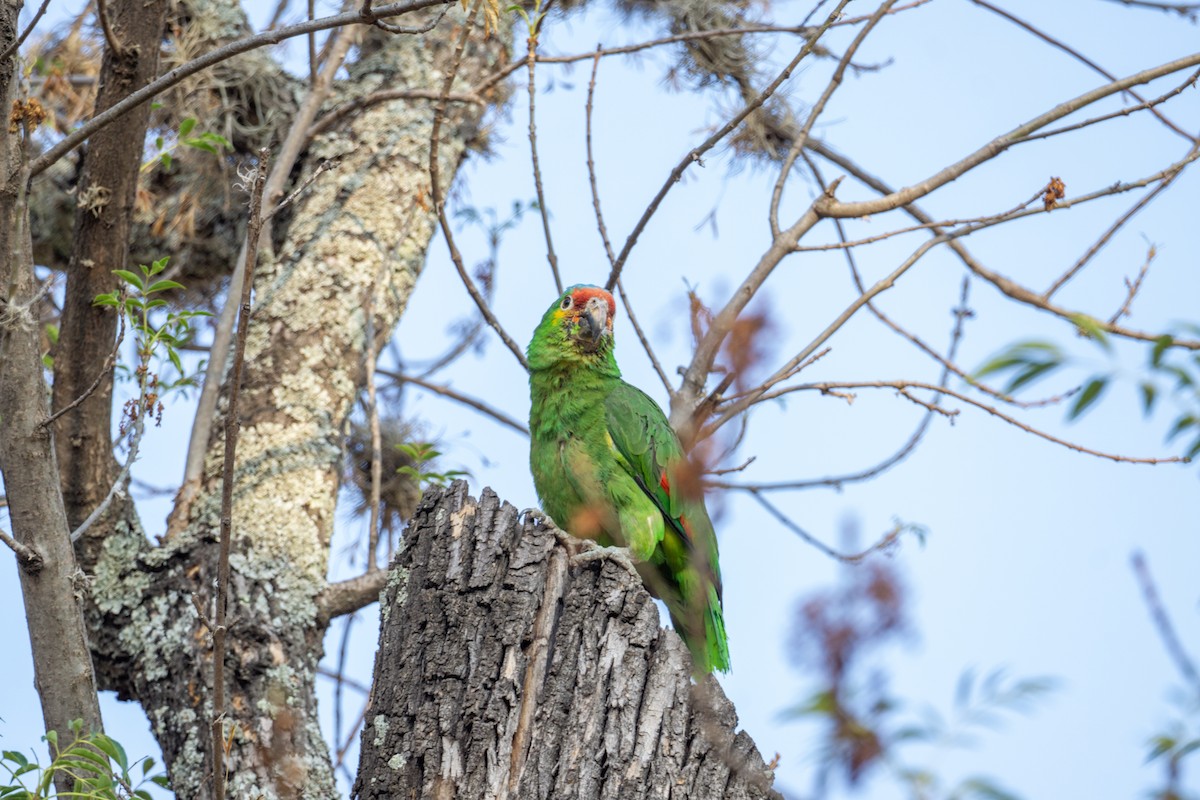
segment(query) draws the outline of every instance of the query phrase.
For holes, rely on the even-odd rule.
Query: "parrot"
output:
[[[599,287],[579,284],[567,288],[545,312],[527,348],[530,388],[531,473],[544,512],[564,531],[580,539],[588,539],[633,567],[650,593],[664,601],[674,627],[692,655],[694,677],[731,669],[723,614],[717,540],[695,472],[664,412],[646,393],[624,381],[615,359],[613,329],[616,307],[613,294]]]

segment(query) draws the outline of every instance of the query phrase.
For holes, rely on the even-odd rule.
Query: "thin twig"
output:
[[[1181,93],[1189,87],[1194,87],[1200,75],[1200,71],[1196,71],[1175,88],[1154,99],[1132,106],[1127,106],[1113,112],[1085,120],[1081,122],[1052,129],[1028,136],[1022,141],[1029,142],[1060,135],[1087,127],[1102,122],[1120,117],[1127,116],[1139,111],[1146,110],[1163,103]]]
[[[949,238],[947,245],[969,270],[1011,298],[1069,321],[1079,316],[1079,312],[1043,301],[1040,294],[985,267],[956,239],[963,234],[957,231],[956,236]],[[810,149],[845,170],[867,186],[885,196],[896,196],[904,190],[895,190],[885,182],[845,156],[817,140],[810,140]],[[1193,148],[1183,159],[1155,174],[1133,182],[1117,184],[1085,196],[1060,202],[1061,208],[1142,187],[1163,179],[1200,158],[1200,148]],[[1100,323],[1106,332],[1118,337],[1150,342],[1157,341],[1159,334]],[[918,222],[929,223],[934,219],[911,200],[898,207]],[[1200,340],[1175,339],[1170,346],[1191,350],[1200,350]],[[933,226],[930,232],[941,236],[945,231]]]
[[[1043,41],[1073,57],[1110,81],[1118,81],[1117,77],[1078,51],[1009,12],[983,0],[969,0],[974,4],[986,9],[1006,19],[1027,31]],[[1185,131],[1155,108],[1151,108],[1151,113],[1167,127],[1190,142],[1194,142],[1198,139]],[[1147,102],[1138,93],[1129,88],[1125,92],[1141,103]]]
[[[270,220],[292,203],[306,190],[313,184],[320,175],[339,166],[340,162],[337,158],[323,160],[314,171],[298,187],[266,214],[265,219]]]
[[[20,47],[34,29],[47,10],[50,0],[44,0],[35,14],[31,22],[14,42],[0,54],[0,63],[4,62],[11,56],[18,51]]]
[[[327,130],[347,115],[359,110],[381,103],[400,99],[409,100],[418,99],[436,101],[442,98],[440,91],[421,89],[388,89],[378,91],[350,100],[335,108],[314,122],[306,134],[308,141]],[[487,101],[474,93],[451,93],[446,96],[447,102],[468,103],[483,106],[487,105]]]
[[[1064,285],[1079,273],[1125,224],[1147,206],[1161,193],[1167,189],[1179,173],[1177,172],[1162,181],[1153,189],[1144,195],[1110,225],[1106,231],[1099,237],[1077,261],[1052,284],[1042,296],[1042,300],[1048,300]]]
[[[648,49],[673,44],[708,40],[727,36],[740,37],[750,34],[772,34],[776,33],[800,35],[807,38],[815,35],[819,29],[805,24],[797,26],[747,24],[736,27],[691,31],[626,45],[603,48],[596,52],[557,56],[537,56],[537,62],[544,64],[570,64],[600,56],[604,57],[633,54]],[[525,58],[510,61],[506,66],[489,76],[475,88],[480,93],[494,86],[525,66]],[[838,19],[831,24],[829,28],[857,25],[870,19],[870,15]],[[916,0],[905,5],[892,8],[888,13],[895,14],[922,6],[932,0]]]
[[[1156,255],[1156,248],[1151,246],[1143,263],[1137,275],[1132,281],[1128,278],[1124,279],[1127,290],[1126,297],[1121,307],[1109,320],[1109,324],[1114,324],[1122,317],[1130,314],[1132,302],[1138,293],[1147,274],[1150,266]]]
[[[604,286],[609,292],[613,290],[631,250],[670,189],[680,180],[685,170],[693,163],[702,163],[701,157],[734,130],[752,113],[762,106],[790,76],[803,59],[812,52],[817,42],[842,12],[850,0],[841,0],[825,21],[807,41],[797,54],[769,85],[765,88],[739,112],[717,131],[696,147],[691,149],[671,171],[663,185],[642,214],[617,257]]]
[[[1020,421],[991,406],[949,388],[919,381],[898,380],[892,381],[881,380],[877,381],[842,381],[814,383],[797,385],[767,393],[761,399],[772,399],[797,391],[816,391],[826,395],[838,390],[874,388],[888,388],[900,393],[907,389],[919,389],[942,393],[981,410],[1024,431],[1077,452],[1122,463],[1146,464],[1189,463],[1189,458],[1177,456],[1159,458],[1153,457],[1132,457],[1092,449],[1054,436]],[[908,394],[902,394],[906,399],[921,404],[918,399]]]
[[[460,393],[443,384],[433,383],[416,376],[407,375],[386,369],[378,369],[376,373],[390,378],[400,383],[409,383],[456,401],[468,406],[492,418],[496,421],[524,435],[529,436],[528,428],[517,420],[479,400]]]
[[[387,22],[381,19],[377,19],[373,20],[374,26],[389,33],[399,35],[403,34],[414,35],[418,35],[432,31],[441,21],[445,16],[451,7],[451,5],[446,5],[439,14],[429,22],[418,26],[398,26]]]
[[[598,44],[590,77],[585,108],[585,125],[586,161],[593,204],[598,230],[610,267],[614,266],[616,258],[608,234],[601,207],[593,150],[592,123],[594,103],[594,97],[601,54],[601,49]]]
[[[1200,3],[1177,3],[1155,2],[1151,0],[1109,0],[1109,2],[1117,2],[1130,7],[1135,7],[1176,13],[1194,22],[1197,18],[1197,12],[1200,12]]]
[[[251,198],[246,238],[246,267],[240,295],[238,323],[228,390],[222,470],[222,485],[216,610],[213,631],[213,708],[212,733],[214,798],[224,800],[225,792],[223,717],[225,713],[224,661],[226,653],[226,628],[230,573],[230,554],[232,538],[232,508],[237,445],[240,423],[238,405],[251,310],[251,293],[260,240],[259,235],[264,223],[262,207],[270,157],[269,149],[261,148],[250,188]]]
[[[122,312],[119,316],[119,331],[114,345],[92,384],[78,397],[70,403],[53,414],[41,423],[41,427],[46,428],[57,419],[70,411],[86,400],[100,385],[104,378],[110,374],[119,352],[125,332],[125,316]]]
[[[527,55],[529,110],[528,134],[530,145],[533,175],[547,251],[546,255],[554,278],[557,293],[562,294],[564,287],[559,270],[557,257],[553,244],[549,220],[549,212],[546,204],[537,146],[535,103],[536,94],[535,61],[541,16],[530,23],[527,40]]]
[[[1142,591],[1145,602],[1160,637],[1168,654],[1183,677],[1191,686],[1193,691],[1200,695],[1200,671],[1181,643],[1159,595],[1157,589],[1142,551],[1136,549],[1130,556],[1131,565]]]
[[[71,543],[77,542],[106,512],[115,497],[124,493],[133,463],[137,460],[141,441],[144,434],[144,413],[145,385],[138,398],[136,419],[133,424],[129,448],[125,463],[115,479],[104,499],[70,535]]]
[[[376,273],[364,302],[366,337],[365,365],[367,396],[367,409],[371,439],[370,482],[370,510],[368,524],[367,571],[378,570],[377,552],[379,540],[379,522],[381,499],[382,471],[382,441],[376,389],[377,341],[374,317],[374,297],[383,278],[384,270],[390,260],[380,258]],[[341,726],[335,725],[335,732]]]
[[[237,55],[307,33],[354,24],[367,24],[355,10],[252,35],[221,46],[175,68],[125,98],[81,125],[30,163],[30,174],[35,177],[84,142],[98,130],[110,124],[128,112],[199,71]],[[455,0],[411,0],[388,4],[371,12],[378,18],[399,16],[433,6],[449,4]]]
[[[445,201],[440,183],[440,166],[438,162],[441,129],[446,109],[446,102],[461,63],[467,40],[473,27],[481,0],[475,0],[458,41],[452,66],[446,76],[440,97],[437,103],[430,136],[430,155],[429,168],[431,183],[431,195],[434,207],[454,265],[465,287],[484,318],[524,368],[528,371],[528,364],[523,352],[501,325],[465,268],[461,253],[458,249],[445,210]]]
[[[318,77],[318,60],[316,48],[316,40],[314,31],[310,31],[307,35],[308,58],[309,68],[309,81],[310,89],[315,90],[317,85]],[[307,20],[312,21],[315,17],[315,0],[308,0],[307,5]]]
[[[905,527],[899,524],[880,538],[877,542],[861,552],[850,554],[846,554],[833,549],[803,529],[763,496],[757,488],[739,486],[735,487],[746,491],[778,521],[806,542],[828,556],[843,563],[857,564],[873,553],[885,550],[894,544],[905,531]]]

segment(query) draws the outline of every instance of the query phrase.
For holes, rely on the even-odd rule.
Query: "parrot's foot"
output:
[[[539,508],[531,507],[523,510],[519,512],[518,519],[524,518],[525,520],[533,523],[535,527],[552,528],[557,530],[557,526],[555,522]]]
[[[570,562],[572,566],[578,566],[589,562],[603,560],[611,560],[628,570],[640,583],[641,577],[637,571],[631,556],[631,552],[629,548],[613,546],[605,547],[588,542],[585,549],[571,557]]]

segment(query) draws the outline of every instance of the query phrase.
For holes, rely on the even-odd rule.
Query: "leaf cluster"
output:
[[[141,172],[148,172],[157,164],[161,164],[164,169],[169,171],[172,167],[174,158],[172,154],[180,145],[211,153],[220,157],[225,150],[232,150],[232,145],[226,138],[216,133],[207,131],[192,135],[197,123],[196,117],[187,117],[181,121],[175,137],[168,142],[162,135],[155,138],[155,154],[141,165]]]
[[[442,472],[432,469],[432,463],[443,454],[430,443],[412,442],[395,445],[396,449],[403,453],[411,460],[410,464],[398,468],[397,473],[407,477],[422,488],[429,485],[444,486],[457,478],[467,476],[468,472],[461,470],[449,470]]]
[[[1166,435],[1166,441],[1170,442],[1185,434],[1191,437],[1183,455],[1190,460],[1200,455],[1200,353],[1183,354],[1173,347],[1177,334],[1167,333],[1154,340],[1148,351],[1146,365],[1135,380],[1144,416],[1149,416],[1163,396],[1172,396],[1180,409]],[[991,375],[1008,375],[1003,392],[1010,395],[1033,383],[1068,367],[1077,367],[1083,364],[1053,342],[1029,340],[1010,345],[982,365],[971,379],[978,380]],[[1066,413],[1067,421],[1075,420],[1091,409],[1105,392],[1120,376],[1115,368],[1089,374],[1081,383]],[[1072,318],[1079,334],[1095,344],[1111,362],[1113,346],[1109,335],[1096,319],[1082,314]],[[1200,334],[1200,325],[1181,324],[1176,333]]]
[[[36,800],[67,796],[89,800],[152,800],[152,796],[145,787],[149,783],[169,790],[167,778],[162,774],[150,774],[156,763],[149,756],[130,763],[122,744],[103,733],[84,734],[82,720],[74,720],[70,725],[70,741],[64,745],[56,731],[51,731],[41,738],[49,744],[53,757],[49,764],[42,766],[34,755],[32,759],[19,751],[6,750],[0,753],[0,767],[9,774],[6,778],[0,778],[0,800]],[[55,780],[61,776],[69,777],[73,787],[69,795],[56,791]]]

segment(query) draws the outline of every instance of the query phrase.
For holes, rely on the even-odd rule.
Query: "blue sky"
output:
[[[915,637],[876,656],[896,695],[951,715],[955,685],[965,669],[1059,678],[1059,688],[1029,716],[1015,716],[967,750],[914,749],[911,762],[932,767],[949,781],[984,772],[1025,797],[1131,797],[1158,781],[1157,767],[1144,766],[1146,739],[1174,717],[1169,692],[1180,683],[1144,608],[1128,559],[1134,549],[1144,551],[1185,646],[1200,644],[1195,576],[1200,557],[1197,467],[1120,465],[1072,452],[951,401],[955,420],[935,419],[921,447],[900,466],[866,484],[772,496],[800,526],[834,546],[850,524],[869,542],[899,519],[930,530],[924,547],[907,538],[892,557],[910,588]],[[1089,70],[969,2],[936,0],[884,22],[856,60],[891,63],[886,69],[848,76],[815,132],[895,186],[919,180],[1031,117],[1104,81]],[[806,792],[812,777],[814,730],[780,715],[815,689],[812,676],[791,666],[786,646],[798,599],[835,581],[841,567],[769,518],[748,496],[732,493],[716,502],[734,672],[721,681],[765,756],[780,753],[780,786]],[[669,374],[689,357],[687,286],[711,303],[721,303],[770,242],[765,212],[776,173],[773,167],[731,168],[726,154],[714,153],[673,189],[630,257],[624,276],[636,310]],[[603,60],[596,94],[595,153],[608,230],[618,246],[676,161],[733,107],[708,93],[669,91],[662,80],[673,56],[665,51]],[[922,205],[937,217],[959,217],[1003,211],[1028,199],[1054,174],[1066,181],[1068,197],[1147,174],[1182,156],[1187,144],[1143,113],[1077,135],[1022,146],[929,197]],[[862,390],[853,403],[806,393],[756,408],[734,464],[755,455],[748,482],[819,477],[867,467],[898,449],[918,423],[922,410],[885,390]],[[1197,175],[1186,172],[1166,194],[1134,219],[1058,297],[1063,304],[1106,317],[1118,308],[1151,243],[1159,250],[1128,324],[1150,330],[1198,317],[1200,232]],[[544,66],[537,73],[554,87],[538,95],[540,157],[564,281],[601,283],[608,270],[591,211],[583,146],[587,62],[572,69]],[[1200,28],[1165,14],[1134,11],[1104,0],[1010,1],[1003,4],[1123,76],[1195,50]],[[965,243],[987,266],[1037,289],[1065,270],[1136,197],[1127,195],[1006,225],[968,238]],[[473,492],[487,484],[520,509],[534,504],[525,439],[443,399],[414,392],[404,402],[444,444],[447,466],[470,469]],[[763,292],[783,362],[853,300],[854,289],[839,253],[805,253],[784,261]],[[1134,389],[1145,349],[1120,343],[1114,358],[1122,379],[1083,421],[1065,426],[1061,406],[1021,415],[1027,423],[1094,448],[1135,455],[1171,455],[1163,440],[1172,407],[1143,420]],[[1006,301],[993,287],[973,280],[960,363],[970,370],[1013,340],[1049,338],[1098,368],[1109,367],[1101,353],[1060,320]],[[863,312],[834,337],[830,354],[804,374],[804,380],[938,379],[936,366]],[[492,158],[472,161],[462,174],[455,203],[500,211],[535,195],[528,160],[524,78],[509,110],[495,121]],[[501,243],[495,312],[522,344],[554,294],[539,223],[530,216]],[[935,347],[946,347],[964,268],[944,252],[936,250],[880,299],[880,307]],[[472,316],[472,309],[439,239],[396,338],[407,360],[438,354],[449,340],[448,321]],[[482,351],[463,358],[438,378],[522,418],[529,407],[524,373],[492,336]],[[7,695],[0,703],[0,745],[7,749],[35,742],[41,726],[20,612],[0,622],[19,654],[0,667]],[[543,52],[573,53],[650,37],[647,27],[600,11],[548,23]],[[189,412],[178,404],[149,439],[135,473],[157,484],[178,473]],[[618,359],[628,379],[665,404],[665,395],[623,316],[618,314]],[[155,748],[136,705],[105,703],[106,724],[133,754]],[[915,234],[862,249],[858,263],[869,281],[891,270],[923,240]],[[356,623],[351,672],[369,681],[377,625],[372,607]],[[830,62],[807,62],[786,86],[803,109],[825,85]],[[794,218],[810,202],[814,188],[797,174],[789,181],[782,214]],[[1166,111],[1190,130],[1200,130],[1200,105],[1192,88]],[[786,36],[763,40],[764,73],[793,54],[798,42]],[[21,608],[13,558],[0,558],[0,601]],[[851,236],[872,235],[909,222],[894,214],[851,223]],[[469,266],[487,255],[481,236],[464,228],[460,242]],[[1069,388],[1086,370],[1033,386],[1030,399]],[[771,15],[780,23],[800,20],[808,3],[777,3]],[[149,533],[161,528],[166,500],[143,503]],[[897,785],[881,773],[862,796],[896,797]],[[338,533],[348,542],[364,525],[343,514]],[[847,179],[838,197],[863,200],[872,194]],[[839,52],[852,34],[843,29],[828,40]],[[1174,85],[1169,78],[1144,89],[1150,97]],[[826,223],[806,243],[834,239]],[[852,15],[874,8],[855,1]]]

